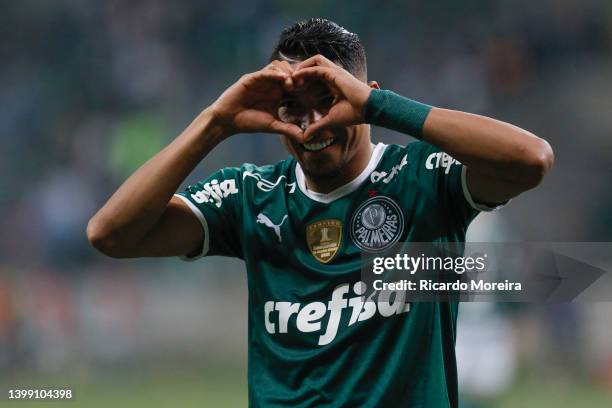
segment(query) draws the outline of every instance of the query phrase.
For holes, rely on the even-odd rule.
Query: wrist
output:
[[[364,109],[364,118],[366,123],[380,126],[408,134],[417,138],[422,138],[423,125],[433,106],[425,104],[406,98],[388,90],[373,89],[370,93]]]
[[[218,139],[219,142],[231,136],[236,133],[231,125],[231,121],[227,119],[224,115],[217,111],[214,105],[211,106],[203,110],[198,117],[203,134],[210,138]]]
[[[193,121],[186,130],[192,141],[196,142],[202,151],[206,152],[233,134],[229,128],[224,124],[222,120],[210,106],[201,112]]]
[[[358,90],[358,92],[355,92],[355,99],[356,103],[354,105],[361,114],[361,118],[363,122],[366,122],[366,110],[368,101],[370,96],[373,89],[369,86],[365,85]]]

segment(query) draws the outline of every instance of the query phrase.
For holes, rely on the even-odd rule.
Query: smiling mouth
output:
[[[336,137],[335,136],[327,139],[314,142],[311,142],[302,144],[305,150],[312,152],[315,152],[320,151],[324,149],[329,146],[335,141]]]

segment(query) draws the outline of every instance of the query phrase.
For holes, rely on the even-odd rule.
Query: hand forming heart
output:
[[[316,55],[298,64],[295,68],[285,61],[274,61],[261,70],[243,76],[220,96],[210,107],[217,122],[224,127],[226,137],[236,133],[268,132],[284,134],[302,143],[310,139],[319,131],[325,128],[353,125],[363,123],[363,113],[371,88],[344,69],[321,55]],[[326,114],[303,130],[294,123],[285,122],[279,118],[278,110],[283,93],[296,91],[312,80],[319,80],[324,82],[335,97],[335,101]]]

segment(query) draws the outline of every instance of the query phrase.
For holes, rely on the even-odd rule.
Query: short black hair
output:
[[[340,65],[356,77],[366,80],[367,74],[366,53],[357,34],[350,32],[336,23],[322,18],[310,18],[312,19],[297,22],[283,30],[271,56],[270,61],[284,59],[283,56],[291,59],[304,60],[312,56],[320,54]]]

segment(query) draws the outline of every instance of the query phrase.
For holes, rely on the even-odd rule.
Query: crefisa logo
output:
[[[382,251],[390,247],[398,241],[403,233],[404,223],[404,218],[400,208],[393,200],[385,196],[377,196],[367,200],[361,204],[352,216],[350,232],[352,241],[362,250],[370,252],[377,252]]]

